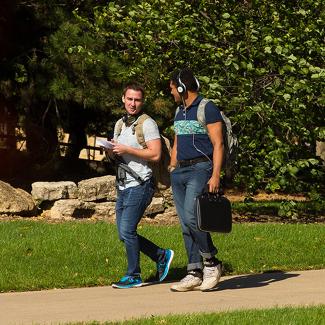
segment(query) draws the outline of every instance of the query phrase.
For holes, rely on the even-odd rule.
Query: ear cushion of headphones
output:
[[[177,89],[178,93],[181,94],[185,92],[185,90],[183,86],[178,86]]]
[[[186,88],[185,84],[181,81],[180,76],[180,75],[179,73],[178,79],[178,83],[177,90],[179,94],[182,94],[186,92]]]

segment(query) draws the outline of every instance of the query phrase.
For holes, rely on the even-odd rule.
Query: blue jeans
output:
[[[184,242],[188,258],[188,263],[187,270],[202,269],[203,267],[203,258],[206,259],[213,257],[217,254],[217,250],[212,241],[210,233],[200,231],[198,228],[195,207],[195,198],[204,191],[206,185],[212,174],[212,164],[208,161],[206,162],[202,162],[186,167],[177,167],[171,174],[171,179],[173,196],[177,212],[181,225]]]
[[[165,251],[147,239],[137,233],[137,226],[141,219],[146,208],[151,202],[154,192],[154,185],[151,179],[138,186],[128,188],[124,190],[117,190],[116,215],[116,220],[119,237],[120,240],[124,242],[126,250],[128,264],[127,275],[133,276],[137,276],[141,274],[140,263],[140,251],[150,257],[153,261],[158,262],[159,258]]]

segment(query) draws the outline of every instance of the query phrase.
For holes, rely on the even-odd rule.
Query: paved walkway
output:
[[[293,271],[285,273],[269,273],[256,275],[227,276],[222,278],[217,290],[205,293],[197,291],[182,293],[177,293],[169,291],[170,283],[165,283],[154,285],[148,285],[140,288],[120,290],[109,287],[102,287],[54,290],[0,294],[0,325],[15,324],[53,324],[77,321],[114,321],[160,315],[195,312],[213,312],[249,308],[266,308],[278,306],[289,306],[325,304],[325,270],[320,270],[297,272]]]

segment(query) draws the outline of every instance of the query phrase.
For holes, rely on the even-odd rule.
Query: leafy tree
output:
[[[239,137],[241,150],[235,183],[252,191],[263,188],[272,191],[304,191],[321,185],[323,174],[319,159],[315,158],[315,140],[324,138],[324,94],[324,49],[322,41],[324,37],[324,13],[322,1],[302,1],[298,2],[270,1],[241,2],[235,1],[220,2],[216,1],[154,1],[127,3],[116,1],[95,10],[93,20],[76,14],[78,28],[83,29],[83,38],[75,39],[65,51],[71,56],[67,59],[90,64],[87,76],[92,75],[91,70],[105,71],[106,60],[116,60],[118,69],[112,72],[123,81],[133,77],[141,80],[147,87],[150,101],[159,100],[161,110],[162,103],[168,103],[168,79],[171,71],[188,65],[197,73],[202,85],[202,91],[211,98],[231,117]],[[167,110],[165,114],[169,123],[173,113]],[[170,102],[165,107],[170,108]]]
[[[257,0],[253,1],[178,1],[162,0],[103,2],[97,7],[90,1],[71,2],[55,26],[42,45],[42,55],[36,52],[25,67],[38,99],[47,103],[51,100],[61,113],[64,121],[69,112],[69,107],[77,107],[77,112],[87,112],[88,132],[109,133],[116,118],[121,114],[120,95],[124,83],[130,79],[136,79],[146,86],[148,108],[166,134],[172,134],[171,124],[174,113],[174,104],[170,97],[168,83],[171,71],[189,66],[195,71],[200,81],[204,95],[215,100],[218,106],[225,111],[232,121],[240,142],[240,151],[238,159],[238,171],[233,183],[252,192],[259,189],[293,192],[308,191],[321,193],[324,182],[324,171],[319,158],[315,156],[315,140],[324,140],[324,29],[325,12],[322,0],[282,1]]]

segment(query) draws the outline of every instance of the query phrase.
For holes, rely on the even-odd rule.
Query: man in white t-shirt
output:
[[[118,232],[120,240],[124,242],[128,264],[126,275],[117,282],[112,285],[115,288],[127,288],[138,287],[142,285],[140,265],[140,252],[142,252],[151,258],[157,264],[157,277],[158,281],[163,281],[167,276],[174,253],[171,249],[162,249],[147,239],[137,233],[137,226],[145,210],[150,203],[152,199],[155,189],[152,177],[152,170],[148,162],[154,162],[159,161],[161,154],[161,142],[158,127],[155,121],[151,118],[147,118],[143,123],[143,131],[146,147],[145,149],[138,143],[135,131],[135,126],[142,113],[142,109],[144,101],[144,90],[142,86],[136,83],[129,83],[124,89],[122,98],[126,111],[122,119],[123,124],[120,132],[117,126],[120,122],[118,121],[115,126],[112,152],[124,163],[118,166],[117,177],[117,188],[116,219]]]

